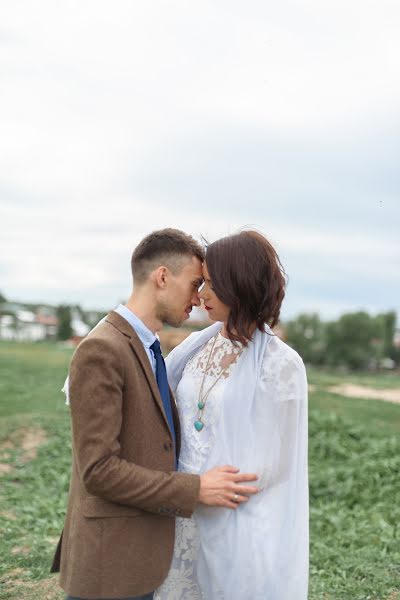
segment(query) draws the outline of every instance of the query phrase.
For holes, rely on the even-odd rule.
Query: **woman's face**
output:
[[[229,307],[219,300],[214,291],[212,285],[208,271],[206,261],[203,264],[203,274],[204,282],[199,292],[199,297],[203,300],[205,309],[207,310],[209,317],[212,321],[217,321],[226,323],[228,319],[230,311]]]

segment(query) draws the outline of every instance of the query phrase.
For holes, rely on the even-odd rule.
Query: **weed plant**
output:
[[[311,380],[317,384],[316,392],[310,394],[309,441],[311,542],[309,600],[394,600],[400,597],[400,497],[399,490],[400,456],[400,406],[382,402],[344,398],[324,392],[323,377],[311,372]],[[55,584],[49,592],[45,584],[49,577],[49,568],[64,519],[70,472],[71,453],[69,417],[61,392],[71,353],[64,348],[49,344],[0,344],[0,462],[11,465],[12,471],[0,476],[0,598],[6,600],[57,600],[65,597]],[[25,430],[40,427],[47,435],[45,443],[40,447],[36,458],[27,462],[21,445]],[[329,386],[338,383],[341,378],[330,373]]]

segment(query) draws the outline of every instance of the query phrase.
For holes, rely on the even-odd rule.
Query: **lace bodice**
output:
[[[241,345],[235,345],[228,339],[219,334],[211,339],[187,363],[176,393],[176,397],[181,423],[181,447],[179,465],[179,471],[195,473],[201,472],[203,464],[212,446],[217,430],[221,404],[221,399],[224,385],[240,356],[243,349]],[[198,403],[200,399],[204,400],[204,396],[206,396],[202,419],[204,423],[204,427],[200,432],[195,429],[194,424],[199,415]],[[200,394],[203,383],[202,395]]]

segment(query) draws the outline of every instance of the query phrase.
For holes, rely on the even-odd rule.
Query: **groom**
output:
[[[156,333],[165,323],[177,328],[188,318],[192,307],[200,304],[198,288],[202,281],[203,250],[193,238],[176,229],[165,229],[152,233],[142,240],[133,253],[131,261],[134,289],[126,305],[120,305],[78,346],[72,359],[69,375],[69,391],[72,425],[73,464],[65,526],[53,561],[52,572],[60,571],[60,584],[70,599],[122,599],[151,600],[154,591],[168,575],[174,546],[175,516],[190,517],[197,504],[235,508],[258,489],[244,484],[257,478],[251,474],[239,474],[233,466],[216,468],[200,476],[175,472],[180,446],[180,427],[176,407],[168,386],[164,362]]]

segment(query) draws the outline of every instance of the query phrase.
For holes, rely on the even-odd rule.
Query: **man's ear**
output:
[[[165,289],[167,282],[169,271],[167,267],[161,266],[160,265],[152,274],[152,278],[154,282],[157,286],[158,287],[162,289]]]

